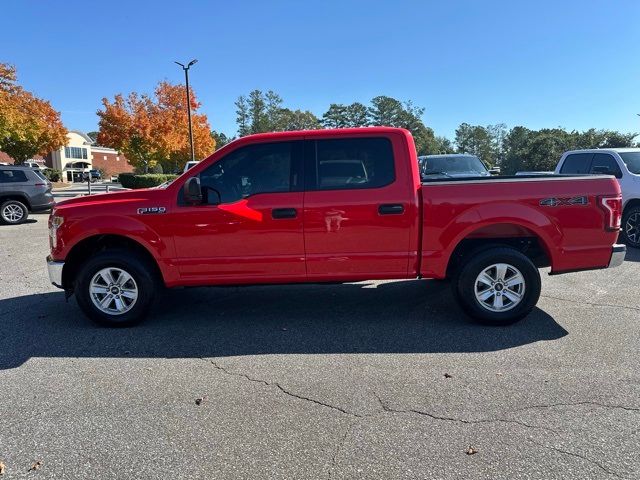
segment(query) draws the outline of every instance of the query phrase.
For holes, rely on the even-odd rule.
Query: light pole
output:
[[[186,85],[187,105],[188,120],[189,132],[190,145],[191,153],[191,160],[195,162],[195,157],[193,137],[191,115],[190,102],[189,79],[188,72],[190,67],[196,63],[197,63],[197,59],[192,59],[186,66],[179,62],[175,61],[174,63],[178,64],[184,70],[185,76]]]

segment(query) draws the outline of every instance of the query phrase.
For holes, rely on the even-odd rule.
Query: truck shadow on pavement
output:
[[[563,337],[568,333],[546,313],[536,308],[527,318],[512,326],[501,328],[478,325],[469,320],[455,303],[447,283],[433,281],[389,281],[381,284],[365,283],[338,285],[303,285],[235,288],[197,288],[166,291],[146,322],[133,328],[115,329],[97,327],[84,317],[73,298],[65,305],[63,292],[46,293],[0,300],[0,369],[16,368],[32,357],[151,358],[189,358],[277,354],[316,354],[489,352]]]

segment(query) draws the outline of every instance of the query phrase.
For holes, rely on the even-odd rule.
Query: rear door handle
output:
[[[383,204],[378,207],[378,211],[380,215],[396,215],[404,213],[404,206],[401,204]]]
[[[272,219],[289,219],[297,217],[297,210],[294,208],[276,208],[272,210]]]

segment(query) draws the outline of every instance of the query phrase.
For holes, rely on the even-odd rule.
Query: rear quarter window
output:
[[[353,139],[333,139],[316,141],[315,183],[317,190],[378,188],[388,185],[395,180],[395,165],[391,141],[386,138],[355,138]]]
[[[4,184],[9,183],[15,183],[28,182],[27,177],[25,172],[20,170],[0,170],[0,183]]]
[[[571,154],[566,157],[562,165],[560,172],[562,174],[588,174],[594,153],[579,153],[577,154]]]

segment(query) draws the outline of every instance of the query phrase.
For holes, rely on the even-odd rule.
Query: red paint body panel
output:
[[[611,177],[462,180],[421,184],[413,139],[405,129],[371,128],[275,133],[244,137],[222,148],[164,189],[149,189],[78,198],[61,202],[51,214],[64,217],[64,221],[57,233],[57,244],[51,253],[55,260],[64,260],[72,249],[82,241],[99,235],[121,235],[137,242],[148,251],[157,262],[167,286],[338,281],[391,278],[445,277],[450,256],[464,238],[495,238],[535,236],[546,251],[554,273],[574,270],[606,267],[618,232],[605,230],[605,211],[597,206],[597,196],[620,194],[618,183]],[[230,204],[186,206],[178,204],[178,195],[185,181],[236,149],[253,143],[354,137],[385,137],[391,141],[395,164],[395,182],[379,188],[258,194]],[[568,198],[587,196],[588,205],[541,206],[540,201],[546,198]],[[296,218],[272,219],[272,209],[293,207],[298,212]],[[401,214],[379,215],[380,204],[400,204],[405,208]],[[164,207],[162,214],[140,214],[139,208]]]

